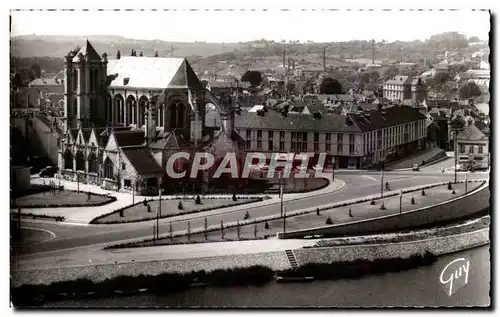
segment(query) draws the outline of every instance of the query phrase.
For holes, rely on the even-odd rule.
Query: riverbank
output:
[[[263,285],[272,281],[275,275],[284,276],[311,276],[318,280],[334,280],[348,278],[358,278],[369,275],[408,270],[414,268],[433,264],[436,260],[436,256],[429,252],[421,254],[414,254],[406,258],[393,258],[336,262],[326,264],[318,263],[311,263],[296,269],[290,269],[275,271],[268,267],[262,266],[253,266],[245,268],[225,269],[220,269],[208,272],[204,270],[186,273],[163,273],[156,275],[120,276],[98,282],[87,279],[79,279],[71,281],[52,283],[48,285],[23,285],[12,290],[12,301],[16,307],[30,306],[40,304],[44,301],[51,301],[66,298],[94,298],[145,293],[149,293],[158,295],[178,292],[186,290],[192,287],[207,286],[223,287],[234,286]]]

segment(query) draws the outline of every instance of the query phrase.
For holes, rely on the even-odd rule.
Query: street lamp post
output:
[[[279,174],[280,186],[280,203],[281,217],[283,217],[283,184],[282,177],[282,173],[280,170]]]
[[[136,179],[134,178],[132,186],[132,202],[134,205],[135,201],[135,193]]]
[[[79,194],[79,181],[80,175],[79,171],[77,171],[77,191]]]
[[[402,212],[402,197],[403,193],[402,189],[400,189],[400,215]]]
[[[285,209],[284,208],[283,218],[283,234],[285,234],[286,230],[286,206],[284,207]]]
[[[454,182],[456,185],[457,181],[457,159],[458,161],[457,152],[457,131],[454,131],[454,135],[455,135],[453,142],[454,142],[454,158],[455,156],[454,165],[454,178],[455,180]]]
[[[467,181],[468,183],[467,176],[467,171],[465,174],[465,194],[467,194],[467,184],[468,186]]]

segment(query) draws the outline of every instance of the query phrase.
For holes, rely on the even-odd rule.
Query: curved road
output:
[[[115,243],[123,240],[150,237],[152,236],[153,226],[154,221],[125,224],[76,226],[62,223],[23,220],[25,226],[28,222],[30,227],[48,230],[54,233],[56,237],[50,241],[34,245],[23,245],[12,250],[12,255],[17,256],[36,254],[41,257],[50,255],[49,251],[66,250],[106,243]],[[293,211],[380,193],[380,172],[354,171],[336,171],[335,176],[345,182],[346,186],[340,191],[295,200],[286,202],[287,211]],[[225,223],[243,219],[246,209],[219,214],[216,210],[199,214],[183,215],[160,220],[160,235],[168,232],[169,222],[172,222],[173,231],[187,230],[187,221],[190,221],[191,229],[202,228],[204,224],[204,218],[207,217],[208,225],[219,225],[222,219]],[[403,171],[384,172],[384,180],[389,182],[392,190],[427,184],[454,180],[454,174],[437,172],[435,167],[423,169],[421,172]],[[248,204],[248,209],[252,217],[261,217],[280,213],[280,203],[276,203],[253,208]],[[487,179],[489,175],[485,173],[473,173],[468,176],[468,180],[477,179]],[[461,180],[465,177],[461,172],[457,179]]]

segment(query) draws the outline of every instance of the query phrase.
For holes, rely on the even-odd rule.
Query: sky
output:
[[[384,11],[380,10],[370,11],[303,11],[296,9],[289,11],[281,11],[276,8],[266,11],[189,11],[185,10],[171,11],[52,11],[11,11],[12,19],[12,27],[11,36],[24,35],[120,35],[127,38],[151,40],[156,39],[165,41],[182,42],[202,41],[207,42],[241,42],[260,39],[280,41],[298,40],[302,42],[310,40],[316,42],[331,42],[355,40],[400,41],[424,40],[435,34],[451,31],[456,31],[467,36],[477,36],[482,40],[487,40],[490,28],[489,13],[485,11],[462,10],[458,11]]]

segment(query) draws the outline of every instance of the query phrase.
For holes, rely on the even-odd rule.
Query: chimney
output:
[[[286,68],[286,53],[284,49],[283,52],[283,67]]]

